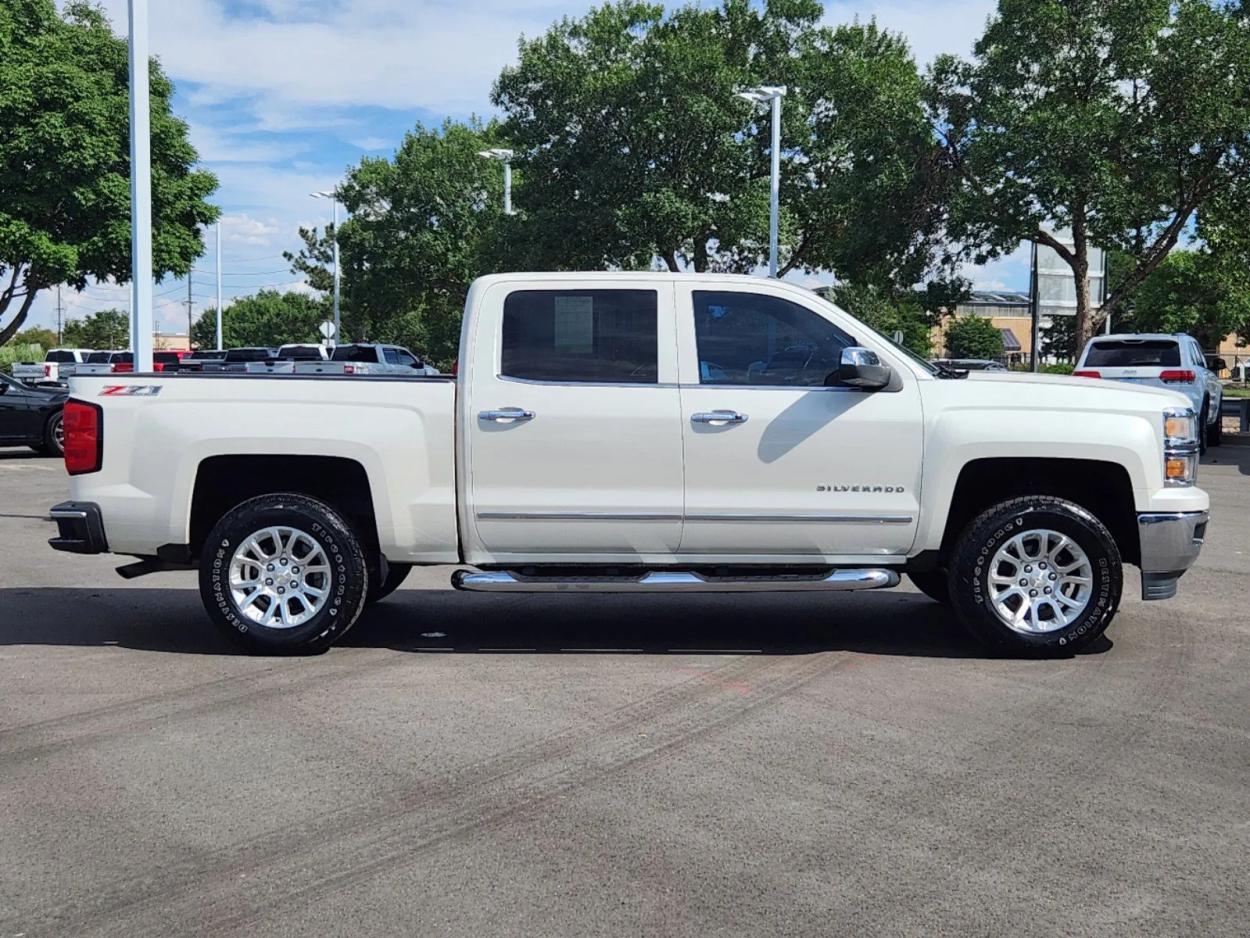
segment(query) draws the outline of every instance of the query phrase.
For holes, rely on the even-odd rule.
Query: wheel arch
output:
[[[211,455],[197,465],[192,492],[189,525],[189,549],[191,557],[198,557],[205,540],[215,524],[230,509],[253,497],[281,492],[291,492],[309,496],[330,505],[353,527],[368,555],[377,556],[379,552],[379,535],[373,495],[367,471],[361,463],[345,457],[309,455],[248,455]]]
[[[1072,501],[1100,519],[1113,535],[1124,563],[1140,564],[1140,545],[1131,477],[1124,466],[1109,461],[1060,457],[994,457],[969,461],[961,468],[953,491],[943,529],[940,551],[941,558],[949,557],[957,539],[969,522],[987,507],[1011,498],[1029,495],[1049,495]]]

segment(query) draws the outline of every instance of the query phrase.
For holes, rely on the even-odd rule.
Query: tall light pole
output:
[[[513,215],[511,199],[511,168],[510,164],[514,154],[514,150],[503,148],[494,148],[478,152],[478,155],[484,158],[496,160],[503,163],[504,177],[504,184],[503,209],[505,215]]]
[[[769,247],[769,276],[775,278],[778,271],[780,150],[780,134],[781,100],[786,93],[786,87],[766,85],[754,88],[738,93],[739,97],[758,104],[771,103],[771,148]]]
[[[331,199],[333,207],[333,225],[334,229],[332,243],[333,265],[333,316],[334,332],[330,343],[335,346],[340,340],[341,331],[340,312],[340,285],[339,248],[337,238],[339,222],[339,205],[336,194],[331,191],[317,191],[309,194],[313,197]]]
[[[152,262],[151,251],[152,231],[150,133],[149,69],[147,0],[128,0],[129,24],[129,86],[132,283],[131,300],[130,344],[134,359],[133,367],[135,372],[151,372],[153,368]]]
[[[215,334],[216,344],[216,349],[221,349],[223,342],[222,276],[221,231],[219,219],[215,226],[216,272],[216,330]],[[190,336],[188,336],[188,347],[190,347]]]

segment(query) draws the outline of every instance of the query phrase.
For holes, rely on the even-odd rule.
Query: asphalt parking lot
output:
[[[1199,477],[1215,501],[1206,550],[1173,602],[1141,604],[1134,569],[1120,616],[1094,652],[1064,661],[986,659],[938,606],[912,590],[844,595],[615,598],[457,595],[447,587],[448,568],[422,572],[364,618],[341,646],[316,659],[243,658],[210,631],[189,573],[121,581],[110,558],[61,555],[47,547],[46,508],[66,496],[60,463],[0,449],[0,935],[303,935],[1246,934],[1250,902],[1250,446],[1214,449]]]

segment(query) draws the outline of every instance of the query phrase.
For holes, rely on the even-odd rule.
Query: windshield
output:
[[[331,356],[331,360],[338,361],[369,363],[375,363],[379,360],[376,347],[365,345],[343,345],[335,348]]]
[[[278,359],[286,361],[298,361],[321,360],[323,356],[319,347],[311,346],[295,346],[281,349],[278,354]]]
[[[1082,364],[1093,367],[1172,367],[1180,365],[1180,352],[1178,342],[1171,340],[1106,340],[1092,343]]]

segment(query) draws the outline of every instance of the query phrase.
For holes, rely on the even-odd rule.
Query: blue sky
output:
[[[157,0],[149,5],[151,47],[176,85],[175,109],[187,122],[203,164],[217,174],[221,186],[214,199],[222,208],[224,294],[228,299],[260,288],[306,289],[281,258],[281,251],[296,247],[298,226],[326,223],[331,205],[307,193],[332,187],[364,155],[389,155],[413,123],[492,114],[488,91],[500,68],[514,60],[517,37],[538,35],[562,15],[580,16],[591,3],[542,0],[245,0]],[[880,24],[907,36],[922,64],[943,50],[967,54],[995,4],[990,0],[836,0],[825,5],[830,24],[875,17]],[[167,280],[155,287],[158,327],[164,331],[186,331],[186,281]],[[111,305],[126,309],[129,288],[100,283],[80,294],[64,291],[67,315],[74,318]],[[1028,259],[1021,253],[969,274],[977,285],[989,288],[1024,288]],[[206,253],[191,276],[194,313],[215,302],[213,238],[209,234]],[[127,30],[126,0],[105,0],[102,4],[119,34]],[[34,324],[54,324],[54,298],[50,293],[36,301]]]

